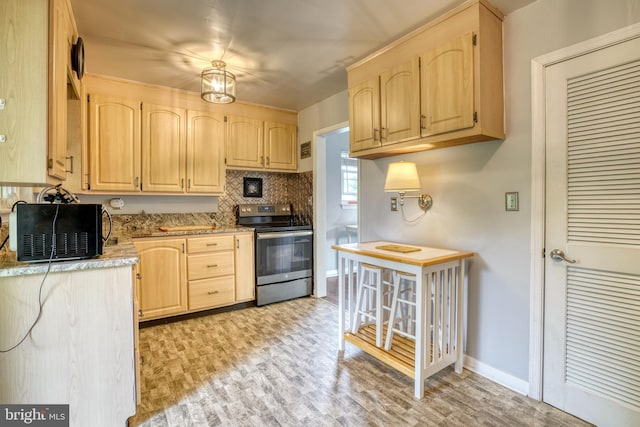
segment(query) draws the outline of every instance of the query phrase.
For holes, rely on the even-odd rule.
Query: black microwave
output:
[[[29,262],[56,260],[81,259],[94,257],[102,254],[103,247],[102,224],[102,204],[73,204],[16,204],[15,241],[18,261]],[[55,220],[55,236],[54,233],[54,218]]]

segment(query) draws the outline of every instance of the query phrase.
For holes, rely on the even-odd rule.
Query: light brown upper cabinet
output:
[[[350,141],[351,151],[358,151],[381,146],[379,137],[380,125],[380,99],[379,76],[349,88],[348,92],[349,100],[350,132]]]
[[[227,158],[227,167],[255,168],[262,169],[264,165],[264,132],[263,121],[239,116],[231,115],[228,119],[228,134],[226,154]]]
[[[504,107],[502,53],[502,13],[485,0],[470,0],[348,68],[350,116],[350,156],[371,159],[456,145],[504,138]]]
[[[419,95],[420,89],[419,62],[417,57],[409,61],[380,73],[380,109],[381,113],[380,140],[383,145],[395,143],[417,138],[420,133],[420,100]]]
[[[140,125],[140,101],[99,94],[90,94],[89,99],[89,156],[88,189],[94,191],[119,191],[126,192],[139,191],[140,187],[141,168],[140,155],[141,140]]]
[[[136,100],[91,93],[89,100],[89,191],[132,192],[178,194],[194,193],[218,194],[223,192],[225,183],[224,164],[224,145],[226,130],[224,115],[201,112],[143,102]]]
[[[69,165],[67,158],[67,100],[69,96],[77,98],[82,87],[71,71],[71,47],[78,37],[69,0],[30,1],[18,0],[1,0],[0,5],[0,28],[7,29],[9,36],[4,40],[0,63],[3,77],[0,81],[0,95],[3,111],[0,115],[0,176],[0,182],[22,184],[55,184],[66,178]]]
[[[407,62],[384,71],[374,78],[366,81],[349,89],[349,96],[351,124],[350,133],[352,151],[358,151],[412,139],[418,138],[420,134],[420,88],[419,61],[417,57]]]
[[[225,188],[225,176],[224,153],[226,134],[226,117],[221,114],[203,112],[188,110],[187,153],[186,175],[187,179],[186,189],[187,193],[203,193],[216,194],[223,193]]]
[[[266,121],[231,115],[229,119],[228,128],[227,149],[226,153],[227,157],[226,166],[232,169],[257,169],[267,171],[290,171],[295,172],[297,168],[297,149],[296,126],[272,121]]]
[[[474,33],[468,33],[434,49],[421,56],[422,79],[420,100],[421,104],[421,136],[435,135],[447,132],[470,128],[474,126],[474,103],[473,43]]]
[[[296,126],[269,121],[265,121],[264,125],[265,145],[265,168],[272,170],[293,171],[297,171],[297,149]]]
[[[185,191],[185,182],[187,127],[187,115],[184,109],[146,103],[142,103],[142,131],[141,135],[142,161],[142,187],[143,191],[160,192],[171,192],[180,193]]]

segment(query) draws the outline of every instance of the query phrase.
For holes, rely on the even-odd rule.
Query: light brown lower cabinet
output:
[[[134,243],[139,252],[140,264],[139,297],[140,301],[139,320],[143,321],[232,305],[236,303],[254,300],[254,281],[253,232],[189,236],[176,238],[165,237],[134,239]]]

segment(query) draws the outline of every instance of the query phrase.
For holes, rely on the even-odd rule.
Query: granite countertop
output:
[[[254,230],[253,228],[233,225],[234,226],[218,227],[214,229],[193,230],[181,231],[168,231],[164,232],[159,230],[158,228],[135,230],[130,237],[133,238],[159,237],[176,236],[201,235],[211,234],[226,233],[249,232]]]
[[[95,258],[78,260],[56,261],[51,264],[51,272],[61,272],[87,269],[104,268],[126,265],[132,265],[138,263],[138,254],[133,242],[132,238],[142,238],[180,236],[192,236],[227,233],[250,232],[255,229],[248,227],[232,225],[219,227],[212,229],[161,232],[159,227],[140,227],[128,235],[113,236],[103,247],[103,255]],[[16,252],[0,252],[0,277],[7,277],[32,274],[41,274],[47,272],[48,262],[26,263],[16,261]]]
[[[126,265],[132,265],[138,263],[138,254],[136,249],[131,241],[125,242],[116,245],[104,246],[102,255],[96,258],[64,261],[56,261],[52,262],[50,272],[62,272],[88,269],[105,268]],[[48,262],[26,263],[16,261],[16,252],[6,252],[0,256],[0,277],[7,277],[23,275],[46,273],[48,266]]]

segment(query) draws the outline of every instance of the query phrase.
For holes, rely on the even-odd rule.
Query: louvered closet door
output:
[[[550,404],[600,426],[640,426],[640,41],[633,40],[548,67],[546,71],[546,247],[543,399]],[[576,263],[551,259],[550,252],[556,248]]]

